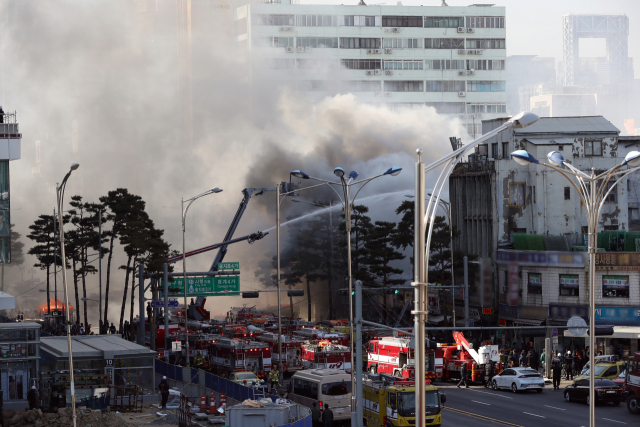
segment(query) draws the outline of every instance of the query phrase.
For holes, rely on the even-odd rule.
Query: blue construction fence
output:
[[[196,368],[188,368],[177,365],[173,365],[157,359],[155,361],[155,374],[161,376],[166,376],[168,380],[200,386],[195,396],[198,396],[201,389],[205,388],[216,392],[218,401],[220,393],[224,393],[226,397],[241,402],[247,399],[253,399],[258,392],[253,389]],[[292,424],[283,425],[278,427],[312,427],[310,411],[305,417]],[[275,402],[278,396],[264,393],[265,398],[269,398]]]

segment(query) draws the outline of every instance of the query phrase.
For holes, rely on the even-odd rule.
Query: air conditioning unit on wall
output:
[[[289,53],[293,53],[294,51],[294,47],[290,46],[286,47],[286,52]]]
[[[460,91],[459,93],[458,91],[458,96],[460,97],[464,97],[466,96],[466,92]]]

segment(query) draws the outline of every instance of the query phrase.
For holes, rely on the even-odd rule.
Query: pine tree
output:
[[[299,279],[304,278],[306,285],[308,317],[308,321],[311,321],[312,301],[311,283],[325,278],[326,276],[319,271],[322,266],[322,259],[321,255],[322,243],[322,221],[309,221],[306,228],[298,231],[296,238],[296,250],[294,254],[294,261],[292,271]]]
[[[367,252],[364,246],[374,226],[371,222],[371,218],[366,215],[370,209],[364,205],[352,205],[351,222],[351,251],[352,281],[359,280],[366,284],[371,283],[373,279],[364,260],[366,256]],[[342,237],[340,241],[341,251],[340,257],[343,261],[339,263],[345,277],[348,277],[346,238]],[[339,228],[343,237],[346,231],[344,216]]]
[[[50,215],[40,215],[33,224],[29,226],[30,233],[26,236],[37,244],[29,249],[27,253],[35,256],[38,261],[34,266],[46,271],[47,285],[46,283],[47,295],[48,314],[51,310],[50,303],[50,270],[54,263],[54,254],[56,239],[54,232],[54,223],[57,219]],[[60,260],[57,261],[61,264]],[[67,221],[69,220],[67,215]]]

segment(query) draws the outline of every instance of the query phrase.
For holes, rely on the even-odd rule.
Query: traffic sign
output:
[[[222,262],[218,264],[218,270],[238,270],[240,269],[239,262]]]
[[[224,292],[230,295],[239,295],[240,287],[240,276],[224,276],[222,277],[215,277],[215,281],[214,292]]]
[[[553,328],[552,331],[552,336],[554,337],[558,336],[558,330],[557,328]]]
[[[204,296],[216,293],[225,293],[229,295],[239,295],[240,287],[240,276],[216,276],[212,277],[187,277],[187,297]],[[174,281],[169,283],[169,294],[184,295],[184,283],[183,278],[175,278]],[[160,296],[164,296],[163,291]]]
[[[168,303],[168,307],[178,307],[179,303],[178,300],[169,300]],[[156,301],[155,306],[161,308],[165,307],[164,306],[164,301],[162,300],[160,301]]]
[[[181,346],[181,342],[179,341],[175,341],[173,342],[172,343],[172,351],[175,352],[179,352],[182,350]]]
[[[474,322],[473,321],[469,321],[469,327],[473,327],[474,326]]]
[[[583,336],[587,331],[588,326],[583,318],[578,316],[572,316],[567,322],[567,326],[570,333],[574,336]]]

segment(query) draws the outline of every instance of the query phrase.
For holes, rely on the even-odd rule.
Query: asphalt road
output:
[[[560,390],[554,391],[550,384],[541,394],[532,391],[515,394],[508,390],[496,391],[479,386],[472,386],[468,389],[455,387],[455,383],[446,383],[436,382],[435,385],[446,394],[447,399],[443,413],[443,426],[491,426],[502,425],[516,427],[550,427],[554,426],[565,427],[589,427],[589,408],[585,403],[565,402],[563,395],[564,386],[571,382],[563,382]],[[606,427],[629,425],[639,425],[640,417],[629,413],[625,404],[623,403],[616,407],[611,404],[596,405],[596,425]]]

